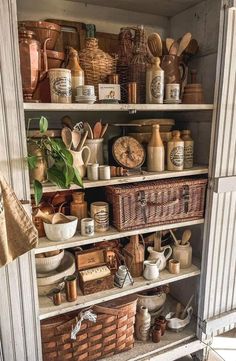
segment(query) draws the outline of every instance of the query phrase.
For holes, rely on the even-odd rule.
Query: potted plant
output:
[[[31,180],[34,189],[35,203],[37,206],[42,198],[43,190],[43,182],[48,181],[56,185],[61,188],[70,189],[71,184],[75,184],[83,188],[83,182],[77,169],[73,167],[73,157],[64,144],[61,139],[57,139],[51,138],[46,134],[48,129],[48,122],[47,118],[42,116],[39,120],[39,129],[41,137],[38,138],[28,137],[30,122],[30,118],[28,123],[27,132],[28,155],[27,159],[29,167]]]

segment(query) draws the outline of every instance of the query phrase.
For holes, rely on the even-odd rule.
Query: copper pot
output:
[[[20,24],[23,24],[26,28],[27,29],[34,31],[36,38],[41,44],[41,45],[44,44],[45,40],[49,38],[51,38],[50,39],[47,44],[47,49],[52,50],[54,49],[57,40],[59,36],[61,31],[61,27],[58,25],[53,23],[41,21],[24,21]]]
[[[55,68],[60,68],[65,57],[65,53],[64,52],[60,52],[49,50],[47,50],[47,51],[48,69]]]
[[[38,41],[34,39],[34,32],[30,31],[25,28],[19,28],[19,42],[20,64],[22,83],[24,101],[28,102],[37,101],[37,99],[32,101],[33,94],[37,86],[38,82],[44,78],[47,71],[47,65],[46,46],[48,39],[46,39],[43,45],[44,68],[42,71],[41,60],[41,45]]]

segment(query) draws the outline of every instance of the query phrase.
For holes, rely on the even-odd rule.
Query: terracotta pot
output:
[[[45,40],[49,38],[51,38],[50,39],[47,44],[47,49],[52,50],[54,49],[57,40],[59,36],[61,31],[61,27],[58,25],[53,23],[41,21],[24,21],[19,24],[25,25],[24,26],[28,29],[34,31],[36,38],[41,44],[41,45],[44,44]]]

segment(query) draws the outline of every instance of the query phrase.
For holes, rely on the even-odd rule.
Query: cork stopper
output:
[[[175,138],[180,138],[180,136],[181,134],[179,130],[174,130],[176,131],[172,131],[172,137]]]

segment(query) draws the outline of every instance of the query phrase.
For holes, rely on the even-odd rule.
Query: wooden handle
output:
[[[181,311],[182,307],[181,303],[177,303],[175,313],[175,317],[178,318],[179,318]]]

